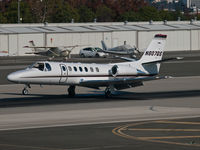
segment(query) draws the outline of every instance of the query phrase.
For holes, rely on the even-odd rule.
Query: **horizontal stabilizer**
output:
[[[184,58],[182,57],[176,57],[174,58],[169,58],[156,61],[154,61],[142,63],[142,65],[149,64],[161,63],[162,62],[174,60],[180,60]]]
[[[41,53],[39,52],[27,52],[24,54],[36,54],[36,55]]]

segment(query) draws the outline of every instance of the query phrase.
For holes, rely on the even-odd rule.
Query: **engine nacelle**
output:
[[[114,77],[117,76],[118,72],[118,67],[119,66],[115,65],[111,68],[111,71],[110,71],[113,77],[114,75]]]
[[[110,72],[113,77],[115,77],[119,75],[137,75],[138,72],[137,72],[136,68],[132,67],[133,66],[121,65],[115,65],[111,68]]]

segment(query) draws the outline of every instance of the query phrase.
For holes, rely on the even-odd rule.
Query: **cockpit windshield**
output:
[[[30,68],[36,68],[40,70],[40,71],[44,71],[44,63],[36,63],[32,65],[28,68],[32,69]]]
[[[44,63],[36,63],[33,67],[33,68],[37,68],[42,71],[44,70]]]
[[[31,69],[32,68],[36,68],[40,70],[41,71],[51,71],[51,67],[49,63],[46,63],[38,62],[34,64],[29,67],[27,67]]]

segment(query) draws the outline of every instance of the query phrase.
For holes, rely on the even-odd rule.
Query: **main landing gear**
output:
[[[73,85],[69,87],[68,90],[68,94],[70,97],[74,97],[75,95],[75,86]]]
[[[114,88],[110,87],[107,87],[105,90],[105,97],[108,98],[112,96],[114,91]]]
[[[26,84],[23,90],[22,91],[23,96],[24,95],[28,95],[29,93],[28,89],[26,88],[31,88],[30,84]]]

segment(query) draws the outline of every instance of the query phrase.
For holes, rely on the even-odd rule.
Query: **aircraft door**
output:
[[[68,71],[66,65],[62,64],[60,64],[61,71],[61,75],[59,83],[65,83],[67,80]]]

